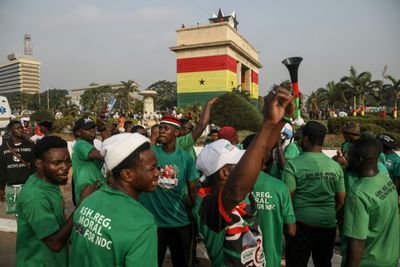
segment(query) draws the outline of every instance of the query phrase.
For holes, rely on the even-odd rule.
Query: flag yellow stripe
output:
[[[251,88],[251,97],[254,99],[258,99],[259,95],[259,89],[258,84],[254,83],[252,83]]]
[[[237,87],[237,76],[234,72],[227,70],[221,70],[217,71],[194,72],[182,73],[177,73],[177,93],[196,93],[205,92],[228,91],[232,91],[232,89]],[[202,85],[201,81],[204,81]]]

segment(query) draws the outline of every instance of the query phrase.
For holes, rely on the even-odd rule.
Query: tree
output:
[[[357,98],[361,108],[361,115],[364,116],[364,107],[365,97],[366,93],[376,86],[371,80],[372,76],[370,72],[363,72],[357,75],[356,69],[352,65],[350,68],[350,76],[345,76],[341,78],[340,82],[344,85],[347,90],[351,90],[353,94],[353,109],[356,110],[357,108]]]
[[[335,81],[330,81],[326,86],[326,88],[319,88],[315,93],[315,100],[319,105],[321,107],[326,107],[330,109],[335,108],[341,108],[348,105],[348,101],[345,94],[345,91],[342,84],[334,82]]]
[[[154,83],[149,86],[149,88],[154,90],[158,93],[155,97],[155,106],[157,110],[169,111],[173,109],[177,106],[177,95],[176,82],[166,81],[167,80],[162,80]]]
[[[13,92],[11,93],[5,93],[4,96],[6,96],[9,102],[11,110],[17,110],[21,111],[29,109],[28,108],[28,106],[31,101],[33,97],[33,95],[22,92]]]
[[[211,111],[211,121],[221,127],[226,126],[231,126],[239,130],[244,130],[244,129],[256,132],[259,128],[262,123],[262,114],[258,111],[256,107],[250,103],[240,94],[234,92],[230,92],[218,97],[218,101],[213,107]]]
[[[55,112],[61,111],[62,107],[68,106],[70,99],[68,96],[68,90],[64,89],[50,89],[34,95],[33,95],[31,100],[28,106],[28,108],[34,110],[47,109],[47,98],[49,105],[49,109]],[[39,102],[39,96],[40,98],[40,105]]]
[[[132,102],[131,100],[133,99],[133,104],[135,101],[134,94],[135,92],[139,92],[139,90],[137,86],[133,80],[132,80],[125,81],[121,81],[122,86],[121,87],[117,89],[116,100],[117,98],[117,106],[121,111],[126,112],[131,112],[133,107],[134,106],[130,103]]]
[[[400,79],[396,80],[393,76],[389,75],[387,75],[383,77],[391,82],[389,83],[391,84],[384,84],[382,87],[382,91],[386,93],[389,97],[386,99],[394,99],[394,110],[393,115],[396,119],[397,117],[397,101],[400,97]]]
[[[114,93],[111,86],[110,85],[106,85],[104,86],[94,87],[87,90],[82,94],[81,98],[80,103],[84,108],[86,110],[91,110],[89,111],[97,110],[101,109],[107,102]]]
[[[32,115],[30,117],[31,120],[34,121],[38,122],[41,121],[49,121],[54,122],[55,119],[53,115],[50,111],[46,110],[39,110],[32,113]]]

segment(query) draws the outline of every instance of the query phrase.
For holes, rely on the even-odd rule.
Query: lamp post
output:
[[[47,110],[51,110],[49,108],[49,97],[50,87],[47,91]]]

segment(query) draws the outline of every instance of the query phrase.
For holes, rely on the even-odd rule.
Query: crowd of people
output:
[[[321,123],[311,120],[295,131],[285,118],[294,113],[293,96],[284,88],[277,86],[264,98],[263,123],[258,132],[248,136],[240,143],[236,129],[230,126],[211,129],[205,146],[197,156],[194,146],[210,122],[210,112],[218,98],[210,98],[197,122],[170,114],[165,115],[150,130],[126,120],[117,129],[108,127],[104,119],[105,111],[100,112],[95,120],[80,118],[74,123],[73,134],[76,141],[69,146],[62,138],[51,134],[51,126],[38,138],[27,140],[23,126],[20,121],[11,121],[8,127],[9,137],[0,148],[0,199],[6,202],[7,212],[17,214],[17,266],[162,266],[168,248],[174,267],[198,265],[196,250],[199,238],[204,242],[212,266],[280,266],[283,257],[287,266],[301,267],[307,265],[311,256],[315,266],[330,266],[336,241],[341,244],[342,266],[397,266],[400,252],[399,205],[400,158],[395,152],[394,140],[389,136],[374,136],[372,132],[361,133],[358,123],[347,123],[342,130],[345,141],[332,159],[322,152],[327,129]],[[66,185],[71,174],[74,210],[70,216],[66,215],[60,185]],[[100,134],[102,143],[96,138]]]

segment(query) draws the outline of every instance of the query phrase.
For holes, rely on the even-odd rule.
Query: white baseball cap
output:
[[[228,140],[222,139],[213,142],[208,145],[206,145],[200,153],[197,158],[196,165],[197,169],[203,172],[205,176],[209,176],[213,174],[227,164],[237,164],[245,152],[244,150],[240,150],[235,146],[231,144]]]
[[[104,158],[107,169],[111,171],[113,169],[117,166],[124,160],[133,152],[144,143],[149,142],[149,139],[142,135],[138,133],[120,133],[122,134],[117,134],[110,137],[106,139],[102,144],[101,150],[101,154]]]

